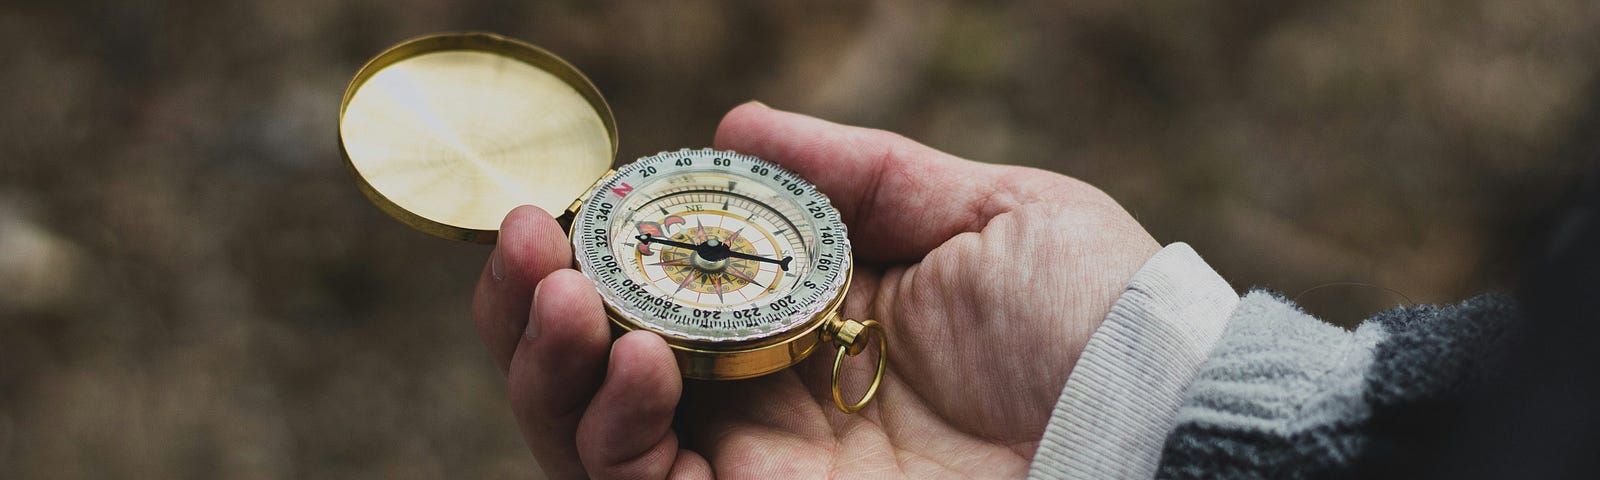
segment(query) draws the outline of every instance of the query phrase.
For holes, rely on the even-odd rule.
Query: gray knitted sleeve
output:
[[[1367,438],[1364,427],[1375,408],[1450,395],[1466,387],[1494,365],[1515,308],[1508,299],[1496,296],[1479,297],[1450,307],[1416,306],[1386,311],[1350,331],[1321,322],[1277,295],[1255,290],[1241,300],[1229,324],[1190,386],[1163,448],[1157,478],[1306,478],[1345,468],[1358,461]]]

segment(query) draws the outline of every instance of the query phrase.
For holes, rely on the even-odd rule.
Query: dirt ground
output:
[[[537,471],[512,424],[499,377],[472,330],[467,302],[488,248],[439,240],[407,229],[366,202],[341,165],[336,133],[337,108],[346,81],[367,58],[402,39],[443,30],[491,30],[539,44],[567,58],[594,79],[616,112],[624,161],[663,150],[708,145],[722,112],[748,99],[845,123],[889,129],[970,159],[1042,167],[1091,181],[1119,200],[1162,242],[1188,241],[1239,289],[1262,286],[1298,298],[1315,314],[1344,325],[1401,302],[1445,302],[1511,286],[1541,217],[1595,151],[1600,122],[1600,4],[1590,0],[1291,0],[1006,2],[449,2],[428,0],[157,2],[11,0],[0,6],[0,40],[7,46],[0,74],[0,391],[0,478],[522,478]]]

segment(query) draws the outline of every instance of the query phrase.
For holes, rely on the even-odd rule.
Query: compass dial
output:
[[[736,342],[769,337],[807,324],[839,295],[851,265],[845,227],[827,198],[793,173],[752,156],[713,150],[686,150],[659,154],[625,166],[591,190],[574,219],[572,237],[580,268],[596,284],[612,313],[628,323],[674,337],[708,342]]]

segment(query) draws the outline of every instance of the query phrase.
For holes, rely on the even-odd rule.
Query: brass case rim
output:
[[[468,228],[442,223],[408,211],[378,191],[360,174],[350,156],[344,140],[344,117],[354,94],[372,77],[385,68],[405,60],[429,53],[464,50],[501,55],[524,63],[554,75],[574,88],[599,115],[610,139],[610,154],[614,165],[618,147],[618,134],[613,112],[592,82],[574,66],[548,50],[522,41],[487,32],[446,32],[415,37],[391,46],[364,64],[348,84],[341,101],[338,122],[338,141],[343,162],[364,195],[382,211],[412,228],[440,238],[483,244],[494,244],[499,231]],[[561,213],[557,207],[548,212],[553,215]],[[604,178],[605,173],[597,172],[597,178]]]
[[[758,377],[779,371],[799,363],[811,355],[819,344],[825,343],[826,330],[848,293],[854,267],[846,272],[846,280],[826,307],[806,322],[770,336],[743,342],[716,343],[675,338],[634,324],[617,316],[610,305],[606,305],[607,315],[612,324],[624,331],[642,330],[657,334],[672,348],[682,375],[687,378],[705,380],[734,380]],[[787,349],[787,358],[781,355]]]

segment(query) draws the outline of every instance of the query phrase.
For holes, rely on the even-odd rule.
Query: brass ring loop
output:
[[[849,348],[845,345],[839,345],[832,370],[831,387],[833,399],[837,407],[844,413],[853,414],[863,409],[875,396],[880,386],[886,367],[889,353],[885,333],[880,323],[874,320],[867,320],[862,323],[867,331],[871,331],[876,338],[879,348],[877,367],[874,377],[868,389],[859,401],[850,405],[844,401],[840,383],[842,363],[847,354],[851,356],[856,355],[848,352]]]

